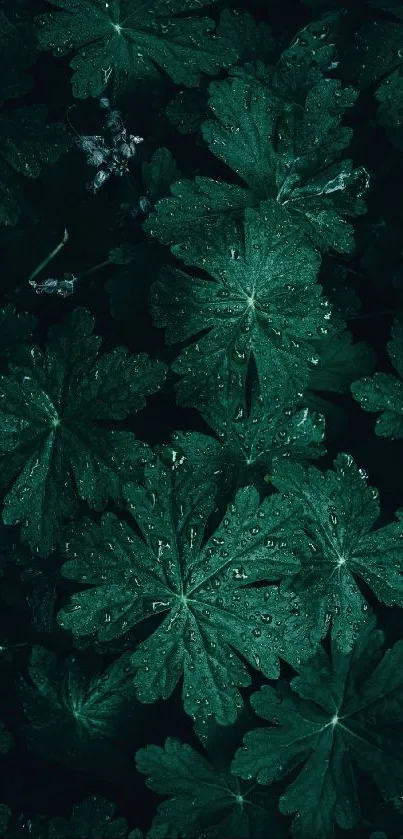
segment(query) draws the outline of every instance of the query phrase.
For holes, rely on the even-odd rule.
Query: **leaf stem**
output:
[[[111,260],[107,259],[97,264],[88,269],[79,275],[77,278],[79,280],[86,276],[88,276],[93,273],[111,264],[113,264]]]
[[[50,252],[32,272],[29,277],[29,281],[30,280],[34,279],[48,264],[59,252],[64,246],[68,242],[69,236],[67,229],[65,228],[61,242]]]

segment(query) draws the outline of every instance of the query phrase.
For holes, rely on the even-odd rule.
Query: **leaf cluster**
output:
[[[5,686],[0,715],[0,761],[5,770],[0,807],[0,833],[7,839],[266,839],[326,839],[403,833],[403,498],[400,461],[403,426],[402,222],[400,218],[401,148],[403,13],[399,0],[350,5],[323,0],[278,4],[184,0],[43,0],[6,2],[0,12],[0,233],[6,272],[0,311],[0,597],[0,667]],[[103,187],[90,190],[91,165],[101,166],[105,147],[110,165]],[[107,127],[115,126],[116,149],[105,146]],[[126,138],[141,146],[134,156]]]

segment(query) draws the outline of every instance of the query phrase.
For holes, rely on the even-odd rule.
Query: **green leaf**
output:
[[[74,654],[59,662],[53,653],[40,646],[33,646],[28,670],[30,682],[21,677],[19,691],[24,711],[31,724],[23,727],[24,736],[30,750],[48,759],[81,769],[104,772],[107,762],[112,765],[114,758],[113,746],[109,746],[110,741],[119,740],[123,743],[127,734],[127,726],[135,704],[128,653],[115,660],[102,673],[101,658],[93,654]]]
[[[49,839],[126,839],[128,830],[127,819],[115,816],[115,804],[99,796],[94,795],[87,798],[73,807],[70,819],[60,818],[51,818],[49,824]]]
[[[351,384],[358,376],[372,372],[376,361],[376,354],[372,348],[363,341],[353,342],[353,336],[346,326],[345,322],[338,316],[334,316],[330,321],[328,333],[317,341],[316,347],[319,358],[317,366],[312,370],[308,390],[333,393],[348,393]]]
[[[11,110],[5,110],[0,117],[0,188],[2,195],[0,203],[0,225],[15,225],[20,215],[23,196],[21,176],[32,178],[38,178],[44,165],[54,162],[72,146],[72,139],[63,123],[47,123],[47,109],[42,105],[29,105]]]
[[[206,116],[206,104],[207,94],[203,87],[200,86],[197,88],[178,90],[165,108],[166,115],[171,124],[182,134],[186,134],[199,133],[202,123]],[[171,191],[174,195],[174,184]]]
[[[250,676],[236,653],[240,653],[251,665],[274,679],[278,674],[278,649],[283,656],[294,656],[293,646],[285,647],[282,640],[284,625],[291,613],[290,599],[280,597],[276,586],[244,588],[256,581],[276,581],[299,569],[285,534],[291,531],[295,508],[276,493],[259,505],[259,495],[253,487],[241,488],[218,528],[203,545],[203,539],[207,520],[215,505],[212,485],[187,487],[185,492],[175,485],[174,475],[157,462],[145,466],[145,487],[127,484],[125,493],[128,509],[143,534],[140,540],[134,529],[111,513],[103,514],[100,527],[86,519],[69,526],[64,553],[68,560],[61,571],[67,578],[85,582],[92,587],[72,595],[71,604],[60,610],[59,623],[76,635],[106,641],[123,635],[139,622],[157,615],[164,616],[158,628],[139,644],[132,657],[138,700],[148,703],[169,697],[183,674],[183,699],[185,710],[196,722],[198,733],[202,738],[208,716],[213,715],[221,725],[229,725],[235,720],[243,702],[238,687],[250,685]]]
[[[244,399],[233,411],[229,405],[213,403],[210,412],[206,411],[205,416],[217,437],[194,431],[178,431],[171,436],[172,446],[163,446],[165,462],[176,471],[177,478],[198,484],[211,481],[218,485],[220,498],[230,499],[241,485],[262,483],[271,471],[273,458],[278,457],[294,460],[305,460],[322,456],[326,450],[322,444],[325,436],[324,417],[305,408],[297,408],[293,405],[278,403],[266,405],[254,391],[249,412]]]
[[[340,453],[334,462],[334,469],[322,474],[316,467],[276,460],[272,474],[272,483],[287,496],[302,502],[299,523],[305,533],[296,552],[301,562],[301,570],[291,582],[290,587],[299,600],[301,612],[306,612],[313,644],[317,644],[330,628],[337,645],[344,651],[351,649],[358,632],[365,621],[369,607],[357,581],[363,580],[381,602],[388,606],[403,605],[403,514],[397,513],[398,520],[374,530],[380,511],[377,490],[367,486],[365,472],[359,469],[350,455]]]
[[[351,384],[351,391],[354,397],[365,411],[372,412],[382,412],[376,421],[375,431],[378,436],[398,439],[403,437],[403,320],[396,318],[392,328],[392,336],[387,346],[390,359],[399,377],[392,374],[377,372],[371,377],[365,377]]]
[[[317,365],[312,369],[307,390],[304,393],[303,404],[312,410],[321,413],[326,417],[328,438],[331,434],[331,427],[340,438],[341,429],[345,429],[348,421],[348,411],[343,405],[331,398],[327,398],[327,394],[344,394],[349,392],[351,383],[355,381],[359,375],[367,375],[373,371],[376,363],[376,355],[373,349],[363,341],[353,342],[353,336],[347,328],[345,322],[333,308],[332,316],[327,334],[315,342],[315,348],[318,359]]]
[[[298,676],[291,681],[292,691],[286,691],[282,697],[273,687],[264,686],[252,696],[251,702],[257,714],[270,723],[270,727],[254,729],[245,736],[243,748],[238,749],[232,765],[232,772],[246,779],[256,778],[261,784],[270,784],[293,773],[294,777],[280,799],[280,811],[287,815],[295,813],[291,833],[298,839],[331,839],[335,824],[345,830],[353,829],[358,824],[360,813],[355,777],[357,769],[369,773],[384,798],[388,800],[403,796],[403,771],[401,727],[403,720],[403,641],[398,642],[382,656],[383,633],[375,628],[373,619],[362,627],[354,649],[345,656],[333,642],[330,659],[322,647],[311,662],[297,666]]]
[[[335,0],[333,0],[333,11],[321,15],[320,19],[312,20],[297,31],[290,44],[281,55],[277,67],[278,71],[275,75],[276,88],[285,90],[289,96],[292,91],[299,102],[303,102],[310,89],[323,80],[323,76],[333,70],[338,64],[338,55],[336,44],[340,39],[340,25],[344,18],[339,12],[334,10]]]
[[[351,130],[340,125],[346,109],[354,104],[357,94],[352,88],[342,88],[340,81],[324,78],[308,92],[303,109],[295,103],[282,103],[268,87],[258,83],[254,85],[234,71],[234,79],[210,84],[210,106],[216,120],[206,122],[203,127],[203,135],[211,151],[222,160],[245,181],[251,191],[262,198],[271,195],[286,208],[292,218],[321,249],[333,248],[342,252],[353,251],[352,229],[342,216],[364,212],[365,208],[358,198],[366,186],[366,174],[363,169],[353,170],[351,161],[335,162],[351,141]],[[230,130],[236,124],[239,130]],[[240,112],[239,101],[244,106]]]
[[[258,60],[264,62],[268,62],[274,57],[275,45],[270,26],[262,22],[257,23],[251,14],[247,11],[224,9],[220,16],[218,33],[234,46],[238,55],[238,62],[242,64],[246,62]]]
[[[246,207],[259,205],[259,198],[245,187],[196,175],[195,180],[181,179],[171,185],[170,190],[173,197],[163,198],[158,201],[156,208],[143,223],[143,230],[156,237],[163,243],[172,245],[186,240],[191,243],[196,235],[200,235],[200,228],[212,238],[214,232],[223,237],[232,221],[242,218]]]
[[[199,177],[193,182],[181,181],[171,189],[174,197],[163,199],[143,225],[144,229],[167,244],[188,243],[201,226],[213,235],[234,218],[242,218],[244,207],[256,207],[261,200],[271,198],[283,207],[290,220],[321,250],[333,249],[348,253],[354,250],[352,228],[345,217],[358,215],[366,211],[362,196],[368,185],[368,173],[362,167],[354,169],[351,160],[341,158],[352,137],[352,129],[340,125],[345,111],[353,105],[358,93],[351,88],[343,88],[338,80],[321,77],[312,81],[312,86],[300,98],[301,90],[292,89],[292,77],[282,80],[283,66],[276,69],[260,67],[254,74],[241,67],[232,68],[228,79],[211,83],[209,105],[215,119],[205,121],[202,127],[203,136],[213,154],[225,163],[243,182],[243,186]],[[297,68],[293,65],[294,77]]]
[[[37,17],[39,45],[44,49],[51,49],[56,56],[75,52],[70,64],[74,71],[72,82],[73,95],[78,98],[102,95],[112,74],[116,90],[136,80],[158,77],[157,68],[168,74],[175,83],[190,87],[198,85],[202,74],[214,75],[223,67],[229,67],[237,58],[236,50],[223,38],[214,34],[215,25],[212,19],[186,15],[207,4],[208,0],[154,0],[145,4],[142,0],[112,0],[108,3],[97,0],[48,0],[58,11]]]
[[[169,149],[163,147],[157,149],[153,154],[150,162],[144,162],[142,166],[142,182],[147,191],[147,194],[153,202],[165,195],[169,192],[169,188],[172,182],[176,180],[179,174],[175,161]]]
[[[238,10],[224,9],[221,14],[217,33],[235,48],[237,55],[237,61],[241,63],[254,60],[268,61],[273,57],[274,45],[270,27],[264,23],[257,23],[249,12],[242,12]],[[207,118],[207,77],[202,80],[197,89],[178,90],[166,107],[165,112],[170,122],[182,134],[200,133],[202,122]],[[190,204],[189,210],[193,210]]]
[[[173,250],[188,264],[200,268],[209,273],[209,278],[192,277],[178,269],[166,268],[152,288],[154,321],[157,326],[166,326],[166,342],[170,345],[196,336],[196,340],[186,346],[173,364],[173,370],[183,377],[178,385],[178,397],[181,404],[197,406],[201,411],[219,399],[228,398],[237,390],[243,391],[249,364],[252,358],[256,365],[260,392],[264,398],[277,396],[284,400],[307,384],[312,364],[316,363],[312,339],[325,330],[330,314],[329,304],[321,296],[321,288],[316,281],[320,256],[310,247],[299,239],[284,210],[273,202],[265,202],[258,211],[250,209],[246,211],[243,232],[236,226],[229,227],[225,236],[217,232],[206,247],[205,240],[195,240]]]
[[[128,414],[140,410],[145,404],[144,395],[156,391],[165,377],[165,366],[161,363],[150,359],[144,354],[130,356],[125,347],[117,347],[98,357],[101,338],[93,334],[94,320],[87,309],[79,308],[65,317],[64,321],[50,329],[45,353],[37,346],[24,346],[14,352],[10,366],[10,375],[0,377],[0,412],[1,422],[0,445],[1,480],[4,488],[13,482],[4,500],[3,519],[4,524],[22,523],[22,536],[35,552],[47,556],[59,541],[62,519],[76,515],[78,499],[85,500],[95,510],[103,510],[109,498],[120,501],[122,481],[138,477],[148,446],[136,441],[131,432],[108,430],[97,423],[101,420],[125,419]]]
[[[272,832],[268,814],[265,810],[254,802],[248,786],[228,772],[220,772],[202,755],[187,744],[182,744],[174,738],[167,738],[163,747],[151,745],[136,751],[136,766],[139,772],[147,776],[146,785],[160,795],[171,796],[168,800],[159,804],[152,826],[166,823],[174,825],[183,839],[192,839],[197,836],[204,836],[208,839],[264,839],[269,836],[275,839],[279,831]]]
[[[355,58],[355,65],[358,79],[361,87],[366,87],[393,71],[402,64],[403,34],[403,24],[381,20],[367,22],[358,33]]]
[[[375,98],[380,104],[377,113],[378,122],[384,126],[392,143],[401,151],[403,147],[402,119],[403,115],[403,14],[400,2],[382,2],[373,2],[372,5],[395,16],[399,22],[392,22],[384,20],[377,20],[366,23],[359,31],[354,64],[358,80],[363,88],[375,82],[380,82],[375,92]]]

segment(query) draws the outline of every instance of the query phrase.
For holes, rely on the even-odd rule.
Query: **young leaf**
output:
[[[21,176],[38,178],[45,164],[54,162],[72,146],[72,139],[64,125],[57,123],[47,123],[47,109],[41,105],[30,105],[6,111],[0,116],[0,187],[2,195],[0,202],[0,225],[15,225],[19,219],[22,196]]]
[[[182,134],[199,134],[202,123],[206,116],[206,106],[207,93],[201,85],[197,88],[188,89],[179,89],[165,108],[165,113],[170,123]],[[174,186],[171,191],[174,195]]]
[[[158,67],[169,75],[175,83],[191,87],[198,84],[202,73],[214,75],[223,67],[228,67],[237,60],[236,50],[222,37],[214,34],[215,25],[212,19],[186,15],[206,5],[209,0],[155,0],[145,5],[141,0],[112,0],[108,3],[97,0],[48,0],[58,11],[42,15],[37,18],[39,44],[44,49],[52,49],[54,56],[75,52],[70,64],[74,71],[72,82],[73,95],[78,98],[101,95],[106,88],[111,74],[116,89],[133,80],[155,78]]]
[[[376,434],[381,437],[389,437],[394,439],[403,437],[403,320],[396,318],[392,328],[392,336],[388,344],[388,351],[390,359],[398,375],[376,372],[373,377],[365,377],[351,384],[351,391],[354,397],[365,411],[372,412],[382,412],[376,421],[375,430]]]
[[[225,39],[235,47],[238,55],[238,62],[242,64],[246,62],[259,60],[265,63],[269,62],[275,54],[275,43],[269,26],[262,22],[257,23],[251,14],[247,11],[224,9],[220,16],[218,31]]]
[[[252,357],[256,363],[260,392],[264,398],[280,397],[283,401],[307,385],[312,363],[316,363],[311,339],[325,332],[330,315],[330,306],[321,296],[321,288],[316,281],[320,261],[318,253],[302,241],[281,207],[270,201],[262,204],[259,210],[248,209],[245,214],[244,231],[234,225],[228,227],[226,234],[217,232],[209,241],[194,239],[186,245],[172,249],[188,264],[210,273],[209,279],[196,278],[176,269],[167,268],[152,288],[154,321],[158,327],[166,326],[166,342],[171,345],[197,335],[197,341],[187,345],[173,364],[173,370],[183,376],[177,388],[180,404],[195,405],[202,411],[220,398],[232,399],[237,387],[243,392],[249,363]]]
[[[376,362],[376,354],[370,346],[362,341],[353,342],[353,336],[347,328],[345,323],[333,310],[327,334],[315,342],[315,348],[318,358],[318,363],[311,371],[308,387],[304,393],[303,404],[316,412],[321,412],[329,422],[328,435],[332,424],[339,434],[347,419],[347,409],[326,395],[334,393],[341,394],[348,393],[351,384],[359,375],[370,374],[374,369]]]
[[[393,15],[398,21],[377,20],[366,23],[358,33],[356,52],[354,63],[357,76],[361,87],[366,87],[376,81],[381,81],[375,92],[375,99],[380,103],[377,114],[379,123],[385,127],[391,141],[398,149],[402,149],[403,137],[401,124],[403,107],[403,10],[400,2],[389,2],[381,0],[370,4]]]
[[[163,747],[151,745],[136,751],[136,766],[138,771],[147,776],[146,785],[161,795],[171,795],[169,799],[159,804],[153,823],[153,828],[165,823],[174,825],[183,839],[193,839],[197,836],[205,836],[212,839],[265,839],[269,836],[273,839],[281,834],[277,827],[270,824],[269,815],[263,808],[254,802],[250,787],[228,772],[218,772],[206,758],[187,744],[182,744],[174,738],[167,738]]]
[[[401,727],[403,720],[403,642],[399,641],[382,656],[383,633],[375,628],[375,621],[371,620],[362,627],[354,649],[346,656],[333,642],[330,660],[322,647],[310,662],[296,667],[299,675],[291,681],[292,690],[282,696],[273,688],[266,685],[253,695],[251,701],[256,713],[270,723],[270,727],[254,729],[245,736],[243,748],[238,749],[232,765],[232,772],[246,779],[256,778],[261,784],[268,784],[294,773],[294,778],[280,799],[280,812],[295,815],[292,825],[294,839],[332,839],[335,823],[344,830],[353,829],[358,824],[360,813],[355,777],[358,768],[370,774],[385,800],[401,798],[403,791],[403,771]]]
[[[162,147],[156,150],[152,156],[150,162],[144,162],[142,166],[142,182],[150,199],[153,203],[162,196],[168,194],[171,183],[177,179],[179,173],[174,159],[169,149]]]
[[[365,472],[359,469],[350,455],[339,454],[334,463],[334,469],[322,474],[316,467],[276,460],[272,472],[272,483],[287,496],[301,501],[300,524],[307,537],[301,539],[298,555],[301,562],[301,570],[289,585],[299,599],[301,611],[306,613],[313,643],[317,644],[326,634],[330,626],[335,643],[344,651],[351,649],[358,632],[365,621],[369,606],[356,581],[361,579],[370,587],[379,600],[389,606],[403,606],[403,515],[397,512],[398,520],[374,530],[374,525],[380,514],[378,492],[367,485]]]
[[[127,820],[122,817],[115,817],[115,804],[101,797],[93,795],[74,806],[69,819],[59,817],[50,819],[48,839],[129,839]]]
[[[383,20],[372,21],[365,24],[358,33],[355,61],[358,79],[361,87],[365,87],[387,75],[402,64],[403,32],[403,16],[400,3],[389,4],[385,3],[375,4],[380,8],[390,5],[387,10],[396,16],[399,22],[394,22]]]
[[[4,524],[22,523],[22,536],[32,549],[44,556],[48,555],[58,542],[62,519],[75,514],[78,498],[86,500],[93,509],[102,510],[110,497],[117,501],[121,498],[121,482],[138,476],[142,459],[148,450],[146,445],[136,441],[130,432],[108,430],[97,425],[97,421],[107,419],[124,419],[130,413],[140,410],[145,403],[144,395],[156,391],[165,377],[165,366],[161,363],[150,359],[144,354],[129,356],[126,347],[117,347],[98,358],[101,338],[93,334],[94,320],[87,309],[77,308],[62,323],[50,329],[45,353],[37,346],[24,346],[14,352],[10,366],[10,375],[0,377],[0,411],[1,423],[0,446],[1,478],[4,488],[13,482],[4,500],[3,519]]]
[[[123,635],[139,622],[160,614],[164,617],[157,629],[138,646],[131,659],[136,671],[135,684],[139,700],[146,703],[169,697],[183,674],[183,699],[185,710],[195,721],[201,738],[208,717],[213,715],[221,725],[228,725],[235,720],[243,702],[238,688],[250,684],[250,677],[237,653],[270,678],[276,678],[279,669],[278,654],[294,657],[294,647],[283,643],[283,628],[291,613],[292,604],[289,598],[281,599],[276,586],[244,588],[256,581],[276,581],[299,569],[285,535],[291,532],[296,509],[279,495],[272,495],[260,505],[257,491],[253,487],[241,488],[218,528],[203,547],[202,542],[207,520],[214,507],[213,486],[194,486],[181,492],[172,475],[157,461],[145,467],[145,487],[127,484],[125,493],[128,509],[142,532],[141,540],[131,527],[111,513],[103,514],[100,527],[86,519],[70,526],[64,552],[68,560],[63,566],[62,574],[70,579],[85,581],[90,588],[72,595],[71,604],[60,610],[59,623],[77,636],[85,636],[104,641]]]
[[[328,332],[315,343],[319,359],[318,365],[312,370],[308,390],[333,393],[348,393],[351,383],[356,379],[358,374],[367,374],[373,371],[376,360],[376,355],[373,349],[363,341],[353,342],[353,336],[346,326],[345,322],[338,316],[333,316],[329,324]]]
[[[108,741],[119,740],[123,742],[129,717],[132,713],[135,700],[130,673],[128,654],[124,654],[102,672],[100,656],[81,654],[70,655],[63,661],[59,662],[53,653],[39,646],[33,646],[28,670],[31,682],[21,677],[19,689],[22,704],[30,725],[25,725],[23,729],[26,741],[31,750],[49,759],[82,769],[92,770],[107,758],[112,762],[114,755],[113,747],[108,748]],[[101,774],[105,770],[100,766]]]

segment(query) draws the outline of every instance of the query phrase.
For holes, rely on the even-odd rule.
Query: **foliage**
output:
[[[194,236],[191,243],[173,250],[189,265],[201,268],[210,274],[210,279],[199,279],[173,268],[163,271],[153,290],[153,312],[156,325],[166,327],[167,344],[177,343],[204,332],[195,344],[187,344],[172,368],[183,377],[178,387],[178,397],[181,404],[203,407],[215,403],[221,394],[230,400],[233,391],[244,391],[249,364],[252,358],[256,366],[260,390],[263,398],[287,397],[304,388],[308,383],[311,366],[317,362],[311,340],[326,333],[330,312],[329,304],[321,296],[321,287],[316,281],[320,258],[300,237],[279,205],[269,202],[261,204],[259,210],[246,209],[244,229],[240,230],[234,223],[212,237],[207,251],[205,243]]]
[[[276,678],[279,671],[278,652],[293,659],[293,650],[284,637],[284,626],[291,613],[289,599],[280,597],[276,586],[250,588],[251,583],[258,581],[276,581],[294,572],[298,565],[285,539],[287,524],[296,510],[275,494],[260,505],[258,493],[251,486],[240,490],[214,534],[203,545],[203,535],[214,501],[210,486],[202,485],[182,494],[168,471],[157,461],[145,467],[145,487],[128,484],[124,489],[127,507],[142,533],[142,542],[133,529],[110,513],[103,515],[100,528],[85,518],[68,531],[65,549],[67,561],[62,568],[64,576],[93,586],[72,596],[72,602],[60,612],[60,624],[78,636],[92,636],[100,641],[108,641],[125,634],[139,621],[167,613],[155,632],[137,646],[131,661],[137,673],[134,680],[138,699],[148,703],[171,695],[183,672],[183,699],[185,711],[195,720],[200,737],[209,717],[214,716],[221,725],[228,725],[235,720],[243,703],[238,687],[250,685],[250,677],[239,656],[231,652],[228,645],[269,678]]]
[[[172,197],[159,202],[156,213],[144,225],[144,229],[168,244],[192,241],[202,218],[205,231],[215,233],[218,226],[226,229],[227,221],[241,216],[246,207],[256,207],[261,200],[270,198],[282,207],[296,226],[323,251],[332,248],[341,252],[351,252],[354,247],[351,227],[344,217],[358,215],[366,210],[361,197],[368,186],[368,174],[363,168],[354,169],[351,160],[341,157],[351,140],[352,130],[341,124],[346,110],[354,104],[358,93],[351,88],[342,88],[339,80],[329,78],[321,67],[309,76],[301,76],[301,68],[292,47],[285,51],[276,67],[266,67],[260,62],[231,70],[227,80],[211,83],[209,105],[214,118],[204,122],[202,128],[203,137],[211,151],[242,180],[243,185],[198,176],[194,181],[178,181],[171,186]],[[304,59],[304,46],[301,50]]]
[[[145,7],[141,0],[113,0],[109,3],[98,0],[50,0],[50,4],[60,11],[39,16],[37,22],[39,43],[42,49],[52,49],[55,55],[63,55],[74,50],[78,54],[70,61],[74,72],[72,82],[73,95],[78,98],[97,97],[104,91],[112,73],[117,87],[121,86],[122,77],[129,77],[130,81],[152,78],[158,67],[168,73],[176,84],[197,85],[202,73],[213,75],[222,67],[226,67],[236,59],[237,53],[223,37],[214,34],[214,21],[187,14],[207,4],[207,0],[157,0]]]
[[[12,225],[17,223],[21,210],[22,195],[21,190],[21,175],[31,178],[38,178],[43,165],[54,162],[71,146],[71,138],[63,125],[47,123],[47,111],[42,105],[32,105],[4,112],[0,117],[0,182],[3,196],[0,211],[0,224]]]
[[[7,839],[370,839],[403,836],[402,689],[403,599],[403,487],[401,470],[403,429],[403,229],[402,220],[403,8],[400,0],[282,0],[30,0],[3,0],[0,12],[0,243],[3,271],[0,310],[0,678],[0,834]]]
[[[101,673],[101,660],[95,656],[89,657],[84,654],[80,656],[72,655],[60,664],[54,654],[42,647],[33,646],[28,670],[30,681],[22,680],[20,686],[20,697],[27,719],[32,723],[24,728],[24,735],[29,749],[59,762],[70,764],[78,768],[91,767],[102,771],[104,763],[113,760],[113,749],[108,744],[115,739],[123,740],[128,718],[133,711],[133,692],[130,687],[127,656],[122,656]]]
[[[161,446],[161,455],[165,463],[175,470],[178,479],[198,484],[213,481],[218,485],[220,499],[230,499],[239,486],[253,482],[262,489],[262,481],[267,481],[275,458],[289,458],[294,461],[317,458],[326,453],[323,444],[325,433],[325,425],[323,416],[307,409],[274,402],[274,406],[268,409],[263,399],[254,392],[248,409],[245,398],[232,412],[225,402],[217,403],[210,417],[206,411],[206,417],[216,435],[193,431],[175,432],[171,437],[171,445]]]
[[[327,837],[333,835],[334,821],[345,830],[354,828],[359,822],[360,807],[355,780],[357,766],[372,775],[383,797],[394,799],[399,795],[403,776],[400,741],[392,731],[402,720],[401,702],[402,688],[401,668],[402,642],[398,642],[382,656],[383,633],[370,620],[362,629],[353,650],[347,655],[332,644],[331,658],[322,647],[310,662],[297,668],[298,674],[283,695],[273,687],[265,685],[250,698],[256,713],[273,725],[251,731],[244,737],[244,747],[237,751],[231,768],[244,779],[256,777],[259,783],[269,784],[297,768],[302,767],[279,800],[281,812],[294,815],[293,835],[297,837]]]
[[[300,610],[306,613],[316,645],[326,634],[330,625],[336,643],[346,652],[350,649],[365,619],[369,607],[357,583],[357,578],[364,580],[368,587],[373,590],[379,600],[390,606],[397,604],[403,607],[403,559],[401,546],[403,538],[403,525],[401,513],[397,513],[398,521],[373,530],[380,513],[377,490],[367,486],[365,471],[358,468],[351,455],[339,454],[334,462],[334,471],[322,472],[315,467],[282,462],[273,466],[272,483],[289,498],[302,500],[300,526],[304,532],[297,553],[302,569],[292,581],[292,589],[300,602]]]
[[[262,839],[267,835],[268,813],[254,801],[247,784],[227,772],[218,772],[210,762],[187,744],[182,744],[172,738],[168,738],[163,748],[156,746],[149,746],[136,752],[136,765],[139,771],[147,776],[147,784],[160,794],[171,795],[170,799],[160,804],[154,822],[155,827],[165,823],[175,826],[183,837],[187,839],[201,833],[207,837],[238,837],[258,837]],[[274,825],[273,837],[280,834]]]
[[[24,345],[14,353],[9,364],[10,375],[1,377],[0,394],[2,405],[2,430],[0,446],[2,461],[2,486],[15,482],[5,497],[3,520],[7,525],[23,521],[22,535],[32,548],[43,555],[48,555],[59,539],[61,519],[73,516],[77,508],[76,495],[88,502],[93,509],[102,509],[110,496],[117,500],[120,496],[120,483],[124,475],[127,481],[141,465],[146,449],[127,432],[106,430],[95,423],[105,419],[124,419],[128,413],[144,407],[144,395],[157,389],[165,376],[164,366],[142,355],[129,358],[126,347],[118,347],[98,358],[101,339],[93,334],[94,319],[86,309],[77,309],[60,324],[50,330],[45,352],[37,345]],[[60,484],[64,487],[62,496],[57,490]]]

